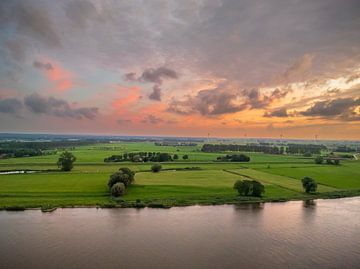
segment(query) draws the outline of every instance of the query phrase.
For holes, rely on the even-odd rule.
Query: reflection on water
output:
[[[315,208],[316,206],[316,200],[304,200],[303,202],[303,206],[306,208]]]
[[[44,214],[39,211],[11,212],[0,211],[0,268],[175,268],[334,268],[357,268],[360,260],[360,198],[335,200],[320,200],[316,201],[216,206],[199,206],[164,209],[59,209],[49,214]]]

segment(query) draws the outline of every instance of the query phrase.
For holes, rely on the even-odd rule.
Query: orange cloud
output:
[[[69,71],[63,68],[58,64],[51,62],[52,68],[48,70],[46,70],[46,74],[48,79],[55,87],[54,89],[57,91],[63,92],[68,90],[72,88],[75,84],[73,79],[74,75]]]

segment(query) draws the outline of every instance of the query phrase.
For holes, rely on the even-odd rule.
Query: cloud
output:
[[[153,90],[151,94],[149,95],[149,99],[159,101],[161,101],[162,90],[159,85],[154,85],[153,88]]]
[[[45,63],[37,61],[34,61],[33,64],[34,67],[40,69],[49,71],[47,70],[53,70],[53,65],[52,67],[51,63]]]
[[[281,108],[276,110],[275,110],[271,112],[266,112],[264,115],[264,117],[287,117],[289,116],[287,112],[287,109],[285,108]]]
[[[250,109],[256,109],[265,108],[275,101],[283,98],[289,93],[293,91],[290,89],[281,89],[276,88],[275,90],[266,95],[267,94],[261,94],[260,89],[243,90],[242,93],[247,99],[247,104],[249,105]]]
[[[47,9],[33,1],[2,1],[0,10],[2,18],[2,22],[11,25],[15,26],[17,32],[30,38],[39,41],[47,46],[52,47],[61,47],[61,42],[60,38],[55,29],[54,24],[49,14]]]
[[[74,25],[79,28],[84,28],[89,22],[91,20],[97,15],[97,11],[95,7],[90,1],[82,0],[77,0],[75,1],[70,1],[65,7],[65,13],[68,18],[72,21],[73,25]]]
[[[15,114],[19,112],[23,107],[23,105],[21,101],[15,98],[8,98],[4,99],[0,99],[0,112],[2,113]]]
[[[117,123],[121,125],[125,124],[129,124],[132,123],[132,120],[128,119],[119,119],[118,118]]]
[[[65,100],[52,97],[45,97],[36,93],[29,95],[24,98],[24,103],[27,108],[32,112],[36,114],[43,114],[50,115],[63,118],[72,118],[81,119],[85,118],[93,120],[98,114],[98,108],[94,107],[81,107],[77,108],[72,106]]]
[[[154,68],[145,69],[139,79],[141,81],[148,82],[152,82],[161,85],[164,78],[165,79],[176,79],[178,78],[178,74],[173,70],[166,67],[158,67],[160,68],[152,69]]]
[[[295,61],[293,65],[292,65],[287,69],[285,71],[281,77],[282,82],[293,82],[299,80],[303,80],[305,76],[309,74],[309,70],[310,71],[313,64],[314,55],[308,54],[304,54],[303,57]]]
[[[149,94],[149,98],[150,100],[161,101],[162,90],[160,86],[162,85],[164,79],[178,79],[178,75],[177,72],[169,68],[165,67],[160,67],[155,69],[153,68],[149,68],[144,70],[141,76],[137,78],[135,72],[126,73],[124,76],[125,81],[132,81],[147,82],[154,83],[153,89],[151,93]]]
[[[276,89],[267,94],[262,94],[259,89],[243,90],[235,90],[224,87],[216,87],[218,88],[203,90],[199,91],[195,96],[186,96],[183,100],[174,99],[170,102],[167,111],[178,114],[184,114],[199,113],[202,115],[219,115],[238,112],[248,109],[260,109],[265,108],[273,102],[283,98],[292,90],[290,89]]]
[[[141,123],[159,124],[160,123],[164,122],[164,120],[163,119],[156,116],[152,114],[148,115],[144,118],[142,119]]]
[[[137,81],[136,74],[135,72],[129,72],[131,73],[126,73],[124,76],[125,81]]]
[[[235,100],[238,98],[238,94],[235,92],[228,91],[224,89],[216,88],[214,89],[202,90],[198,92],[195,96],[187,96],[186,99],[182,100],[173,99],[170,103],[167,111],[179,114],[189,114],[197,112],[203,115],[218,115],[236,112],[246,109],[246,104],[240,104]]]
[[[311,116],[311,117],[315,116],[327,118],[340,118],[346,120],[354,120],[359,118],[360,114],[356,109],[360,106],[360,98],[339,98],[335,99],[323,101],[319,101],[313,104],[311,107],[304,111],[298,113],[304,116]]]

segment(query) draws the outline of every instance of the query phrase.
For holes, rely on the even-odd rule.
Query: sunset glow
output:
[[[234,0],[202,1],[46,1],[31,1],[2,1],[0,8],[1,23],[0,106],[1,132],[30,132],[184,136],[243,137],[277,137],[313,139],[317,136],[322,139],[360,139],[360,2],[348,0],[294,1],[238,1]]]

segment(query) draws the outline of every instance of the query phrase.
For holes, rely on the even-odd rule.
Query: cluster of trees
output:
[[[326,164],[335,165],[339,165],[340,163],[340,159],[338,158],[332,158],[328,157],[327,159],[326,157]],[[323,164],[324,160],[324,157],[321,156],[317,156],[314,160],[315,163],[318,164]]]
[[[232,155],[228,155],[217,157],[217,161],[222,161],[239,162],[248,162],[250,161],[250,157],[244,154],[236,154]]]
[[[133,171],[126,167],[122,168],[121,168],[116,172],[111,175],[108,182],[108,187],[112,196],[117,197],[124,195],[126,191],[126,188],[131,185],[134,180],[135,173]]]
[[[311,193],[316,192],[317,188],[317,184],[313,178],[312,180],[312,178],[307,176],[302,179],[302,185],[306,193]]]
[[[248,196],[261,197],[264,192],[265,192],[265,188],[264,185],[259,182],[255,180],[237,180],[234,185],[233,188],[237,190],[239,194],[239,195]]]
[[[321,150],[325,150],[327,149],[326,146],[322,145],[312,144],[287,144],[287,147],[286,152],[290,154],[320,154],[321,152]]]
[[[360,150],[359,146],[358,148],[345,146],[339,146],[334,150],[337,152],[345,152],[349,153],[350,152],[359,152]]]
[[[43,155],[44,152],[42,150],[38,149],[0,149],[0,158],[4,158],[2,159],[9,158],[30,157],[35,156],[39,156]]]
[[[229,144],[204,144],[201,149],[202,152],[215,152],[234,151],[255,152],[261,152],[271,154],[283,154],[285,149],[284,148],[284,147],[271,146],[267,145],[249,144],[245,145]]]
[[[166,162],[176,160],[180,159],[178,158],[180,157],[176,154],[171,154],[163,152],[133,152],[129,153],[125,153],[121,155],[113,155],[104,159],[104,162]],[[183,155],[182,159],[186,160],[189,158],[188,155]]]

